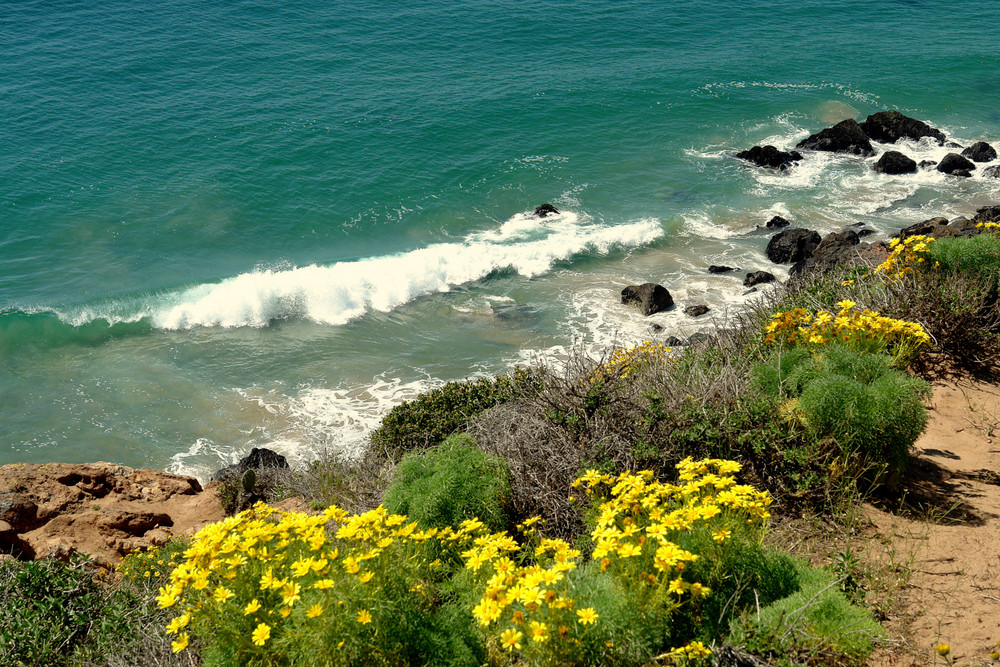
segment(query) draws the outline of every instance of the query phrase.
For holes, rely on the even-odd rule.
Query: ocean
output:
[[[735,152],[766,142],[784,149],[840,120],[891,108],[928,122],[962,145],[984,139],[1000,149],[1000,2],[981,0],[791,1],[413,0],[409,3],[105,1],[6,0],[0,4],[0,463],[103,460],[207,477],[254,447],[270,447],[300,464],[321,455],[356,457],[381,416],[395,404],[443,382],[559,359],[575,346],[593,350],[708,330],[753,298],[734,275],[706,273],[710,263],[787,274],[764,257],[767,236],[755,229],[776,214],[823,234],[862,221],[884,238],[901,227],[936,215],[959,216],[1000,199],[1000,179],[950,177],[934,171],[891,177],[872,172],[873,158],[813,153],[789,172],[764,171],[732,157]],[[666,285],[680,308],[646,318],[619,303],[622,286],[649,281]],[[939,159],[953,148],[908,141],[901,148],[916,159]],[[548,201],[562,211],[540,221],[530,211]],[[712,309],[700,319],[682,314],[693,303]]]

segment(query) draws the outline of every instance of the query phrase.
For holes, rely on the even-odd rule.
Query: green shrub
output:
[[[804,355],[793,352],[775,356],[756,370],[761,387],[766,391],[797,399],[794,405],[800,419],[815,439],[834,437],[844,455],[861,455],[860,465],[885,465],[891,473],[897,473],[906,462],[910,447],[926,425],[926,410],[920,400],[929,396],[930,388],[926,382],[891,368],[891,358],[886,355],[862,353],[833,343],[812,354]]]
[[[803,565],[799,575],[801,586],[799,591],[762,608],[759,613],[751,613],[734,623],[729,638],[730,643],[746,647],[756,654],[776,653],[794,664],[828,664],[842,662],[838,657],[847,658],[850,662],[860,664],[872,651],[877,640],[885,636],[885,632],[868,610],[851,604],[838,587],[836,579],[827,571]]]
[[[91,564],[86,559],[74,557],[69,563],[50,559],[28,562],[9,561],[0,563],[0,664],[13,666],[58,665],[77,665],[92,659],[98,660],[132,639],[135,632],[133,624],[135,611],[140,602],[130,591],[97,582]]]
[[[990,276],[994,281],[1000,271],[1000,236],[990,233],[968,237],[953,237],[939,239],[929,247],[932,267],[936,261],[938,269],[950,272],[955,271],[978,276]]]
[[[424,449],[435,445],[454,433],[464,431],[470,420],[481,412],[537,388],[537,381],[532,370],[517,369],[508,374],[449,383],[396,406],[384,417],[380,426],[371,433],[370,440],[372,450],[397,461],[406,451]]]
[[[507,508],[511,495],[509,469],[504,461],[485,454],[468,435],[460,434],[450,437],[437,447],[423,452],[413,452],[405,456],[396,468],[394,480],[387,489],[383,501],[386,508],[393,513],[406,515],[418,521],[423,528],[451,526],[456,527],[464,520],[478,518],[494,532],[508,528]]]

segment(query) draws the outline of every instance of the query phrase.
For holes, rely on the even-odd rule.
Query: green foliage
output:
[[[859,665],[873,650],[875,641],[885,636],[884,630],[866,609],[851,604],[839,587],[836,579],[828,572],[819,568],[804,566],[800,569],[800,591],[760,609],[760,614],[748,614],[733,625],[729,639],[732,644],[745,646],[752,652],[760,654],[770,653],[785,657],[780,664],[823,663],[842,662],[841,657]]]
[[[510,373],[494,377],[447,383],[443,386],[420,395],[395,407],[384,417],[380,426],[372,432],[370,439],[372,449],[386,454],[393,459],[397,459],[407,451],[425,449],[439,443],[452,434],[465,430],[467,424],[475,415],[524,393],[537,389],[537,381],[532,370],[517,369]]]
[[[132,592],[98,583],[88,561],[80,557],[69,561],[43,560],[23,563],[10,561],[0,563],[0,664],[13,666],[58,665],[75,665],[103,657],[108,649],[131,639],[135,629],[132,624],[139,601]]]
[[[418,521],[423,528],[450,526],[456,527],[465,519],[480,518],[492,531],[500,531],[508,527],[507,505],[510,499],[510,474],[506,462],[486,455],[468,435],[461,434],[450,437],[437,447],[423,452],[413,452],[406,455],[396,468],[394,480],[386,491],[383,502],[391,513],[404,514]]]
[[[891,368],[891,358],[882,354],[861,353],[841,345],[833,344],[806,356],[796,352],[777,354],[756,370],[760,385],[767,392],[798,399],[793,405],[805,427],[816,439],[833,437],[844,455],[860,455],[860,464],[886,465],[891,473],[897,473],[906,462],[910,447],[926,425],[926,411],[920,399],[930,396],[930,387],[926,382]]]
[[[703,602],[698,615],[682,615],[677,618],[683,623],[674,623],[672,634],[695,638],[707,643],[723,639],[731,622],[745,610],[770,604],[794,593],[800,589],[799,571],[794,561],[787,554],[762,546],[759,534],[755,535],[745,530],[735,530],[723,549],[705,533],[694,532],[679,541],[680,546],[702,556],[691,566],[691,576],[709,586],[713,594]]]
[[[930,246],[931,264],[937,263],[939,269],[950,272],[955,271],[978,276],[988,276],[995,280],[1000,270],[1000,236],[990,233],[968,237],[953,237],[939,239]]]

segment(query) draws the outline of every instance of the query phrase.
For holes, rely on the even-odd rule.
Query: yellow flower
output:
[[[935,646],[935,650],[941,657],[947,656],[950,652],[950,646],[945,643],[940,643]]]
[[[263,646],[270,637],[270,626],[264,623],[260,623],[253,631],[251,635],[252,642],[257,646]]]
[[[317,617],[323,613],[323,607],[318,603],[311,606],[306,612],[306,616],[309,618],[313,618]]]
[[[259,610],[261,606],[259,601],[256,599],[254,599],[244,607],[243,615],[249,615]]]
[[[177,640],[172,642],[171,646],[173,653],[178,653],[188,647],[189,642],[189,638],[188,633],[182,633]]]
[[[300,594],[301,586],[296,583],[288,583],[281,592],[284,605],[291,606],[300,599]]]
[[[727,529],[721,529],[719,530],[713,531],[712,536],[714,541],[721,544],[722,543],[731,536],[731,531]]]
[[[167,627],[167,632],[170,634],[176,634],[181,629],[187,626],[191,617],[190,613],[186,613],[171,620]]]
[[[593,608],[585,608],[577,611],[577,615],[581,624],[587,625],[596,623],[599,616]]]
[[[372,617],[369,611],[365,609],[362,610],[357,613],[357,622],[363,625],[368,624],[372,622]]]
[[[501,633],[501,645],[508,650],[519,649],[521,648],[520,640],[524,636],[521,632],[513,628],[509,628]]]
[[[234,593],[228,589],[224,587],[220,587],[214,591],[213,595],[213,599],[219,602],[223,602],[233,597],[234,597]]]
[[[536,621],[532,621],[529,625],[529,634],[534,642],[543,642],[547,640],[548,636],[548,628],[546,623]]]

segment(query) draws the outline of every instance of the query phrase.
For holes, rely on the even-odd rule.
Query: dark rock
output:
[[[860,239],[876,233],[876,230],[865,227],[865,223],[861,222],[853,223],[846,226],[843,231],[852,230],[857,234]]]
[[[646,316],[665,310],[673,306],[673,300],[671,295],[662,285],[651,283],[646,283],[636,286],[628,286],[621,291],[622,304],[636,304]]]
[[[1000,222],[1000,205],[996,205],[979,208],[972,221],[976,223],[995,222]]]
[[[935,168],[939,171],[951,175],[966,177],[971,177],[971,171],[975,169],[975,165],[967,159],[956,153],[948,153]]]
[[[954,141],[949,141],[944,144],[945,147],[950,148],[962,149],[963,147],[962,145]]]
[[[708,268],[708,272],[714,274],[724,273],[734,271],[734,267],[725,266],[717,265],[710,265]]]
[[[996,165],[985,168],[981,171],[983,177],[996,178],[1000,178],[1000,165]]]
[[[868,138],[854,119],[847,119],[830,128],[825,129],[799,142],[796,147],[820,151],[840,152],[858,155],[865,157],[872,156],[875,152]]]
[[[912,225],[901,230],[895,236],[902,239],[915,235],[934,235],[938,227],[942,227],[948,224],[947,218],[941,217],[935,217],[916,224]]]
[[[859,238],[864,238],[871,235],[875,234],[876,230],[868,228],[857,229],[856,233]]]
[[[686,342],[674,336],[669,336],[663,343],[669,347],[678,347],[683,346],[687,344]]]
[[[884,111],[870,115],[860,126],[861,130],[871,139],[883,143],[894,143],[902,138],[917,139],[926,136],[936,139],[939,145],[944,143],[946,137],[943,132],[934,128],[923,122],[906,116],[897,111]]]
[[[228,466],[216,472],[212,477],[212,481],[231,482],[241,477],[246,470],[276,469],[286,469],[290,467],[285,457],[271,450],[264,448],[253,448],[250,453],[236,464]]]
[[[761,271],[754,272],[748,273],[744,280],[743,285],[746,287],[753,287],[760,284],[770,283],[775,281],[775,276],[769,272]]]
[[[692,317],[698,317],[705,314],[711,309],[706,305],[695,305],[684,308],[684,312],[685,314]]]
[[[650,323],[650,330],[654,333],[658,333],[662,331],[663,331],[664,327],[661,325],[656,323],[652,323],[651,325]]]
[[[997,152],[989,143],[979,141],[962,151],[961,155],[975,162],[991,162],[997,158]]]
[[[825,273],[841,265],[849,265],[855,263],[856,251],[860,241],[858,234],[852,229],[846,229],[840,232],[831,233],[824,237],[814,250],[812,256],[796,263],[790,271],[790,276],[798,276],[808,272],[818,271]]]
[[[961,217],[953,220],[948,223],[948,228],[955,231],[959,236],[966,237],[970,237],[978,234],[982,231],[976,227],[976,222],[965,217]]]
[[[703,332],[698,332],[691,335],[688,339],[687,344],[690,345],[695,345],[703,343],[709,343],[714,340],[714,336]]]
[[[776,263],[794,263],[808,258],[821,240],[820,235],[815,231],[799,228],[785,230],[772,237],[767,246],[766,253],[769,260]]]
[[[737,158],[743,159],[763,167],[773,168],[783,170],[795,164],[793,163],[802,159],[801,154],[796,151],[784,152],[771,145],[764,146],[754,146],[750,149],[736,154]]]
[[[917,164],[920,169],[928,170],[934,168],[938,164],[937,161],[929,160],[923,160]]]
[[[788,227],[791,223],[787,220],[780,216],[774,216],[767,222],[765,226],[770,229],[781,228]]]
[[[549,203],[546,203],[539,206],[534,209],[533,214],[537,217],[543,218],[550,214],[557,214],[560,212],[556,207]]]
[[[872,168],[877,172],[893,175],[898,174],[913,173],[917,171],[917,163],[913,160],[902,153],[897,151],[886,151],[879,159]]]

